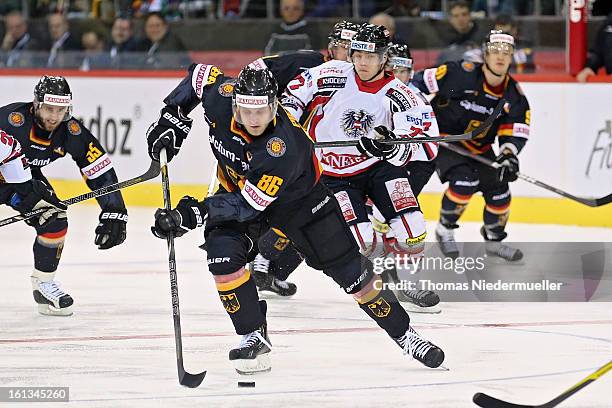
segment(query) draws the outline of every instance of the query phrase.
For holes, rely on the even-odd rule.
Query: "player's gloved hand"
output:
[[[159,119],[155,122],[151,124],[146,133],[148,146],[148,153],[152,160],[160,161],[160,151],[165,148],[167,152],[167,156],[168,162],[178,153],[183,142],[191,129],[192,119],[182,115],[179,107],[167,105],[161,110]]]
[[[102,250],[111,248],[124,242],[126,238],[126,227],[128,220],[128,216],[126,208],[119,210],[103,210],[99,217],[99,223],[95,230],[95,245]]]
[[[518,158],[512,151],[508,150],[504,150],[495,160],[500,166],[497,170],[498,179],[502,182],[512,182],[518,179],[519,166],[519,162]]]
[[[10,203],[11,207],[23,214],[40,209],[47,209],[35,218],[27,221],[29,225],[45,226],[60,217],[66,217],[66,212],[67,206],[60,201],[51,187],[41,180],[31,179],[29,181],[15,185],[16,192],[11,196]]]
[[[373,129],[376,138],[360,137],[357,149],[363,154],[370,157],[375,157],[384,160],[394,156],[398,150],[398,146],[380,142],[383,140],[392,140],[397,138],[395,134],[384,126],[378,126]]]
[[[190,196],[185,196],[179,202],[176,208],[172,210],[158,209],[155,213],[155,223],[151,230],[154,235],[159,238],[165,239],[169,233],[173,233],[175,237],[179,237],[191,230],[203,225],[204,220],[206,213],[206,207],[196,199]]]

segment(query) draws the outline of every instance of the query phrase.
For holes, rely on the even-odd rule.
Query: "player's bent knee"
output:
[[[369,283],[374,276],[372,262],[363,256],[356,256],[347,262],[337,266],[324,270],[324,273],[332,278],[339,286],[343,288],[346,293],[351,294],[356,293],[363,289],[364,286]]]
[[[243,268],[247,262],[247,255],[253,245],[249,238],[245,235],[231,230],[221,229],[212,231],[206,236],[207,262],[209,270],[213,275],[229,275]]]

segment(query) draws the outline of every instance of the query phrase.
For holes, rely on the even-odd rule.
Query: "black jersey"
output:
[[[49,133],[35,124],[33,102],[15,103],[0,107],[0,127],[17,139],[21,145],[23,153],[32,169],[34,177],[43,177],[41,169],[51,163],[68,155],[73,159],[91,189],[95,189],[118,182],[111,160],[100,143],[81,122],[73,117],[61,123],[53,132]],[[113,209],[117,210],[126,209],[120,191],[99,198],[98,201],[103,209]]]
[[[460,134],[476,128],[492,113],[500,98],[504,98],[506,102],[504,110],[488,131],[474,140],[461,142],[471,152],[479,154],[488,151],[498,136],[500,146],[508,147],[517,154],[524,146],[529,136],[530,122],[530,113],[528,101],[517,82],[508,74],[499,89],[491,89],[485,81],[482,65],[466,61],[451,62],[417,73],[412,82],[424,93],[436,95],[431,103],[435,112],[441,134]]]
[[[327,58],[317,51],[305,50],[281,53],[277,55],[262,57],[252,62],[249,66],[256,69],[268,68],[273,74],[279,85],[278,96],[282,95],[288,83],[305,70],[323,64]]]
[[[262,135],[254,137],[249,135],[243,127],[234,120],[232,110],[232,95],[235,79],[225,76],[219,68],[211,65],[194,64],[189,68],[187,77],[163,100],[168,105],[177,106],[188,113],[199,103],[203,106],[205,119],[209,126],[209,140],[213,153],[218,161],[218,179],[226,191],[239,192],[255,210],[263,211],[270,205],[276,205],[301,199],[307,195],[317,183],[322,169],[315,155],[313,142],[297,121],[293,118],[279,105],[276,116]]]

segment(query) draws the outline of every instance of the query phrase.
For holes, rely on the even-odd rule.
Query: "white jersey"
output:
[[[22,183],[31,179],[31,174],[30,169],[24,167],[24,161],[21,160],[22,154],[20,142],[0,129],[0,184],[5,183]]]
[[[374,137],[373,129],[377,126],[382,125],[393,131],[399,137],[417,137],[424,134],[439,135],[438,126],[433,111],[426,99],[395,78],[389,77],[370,83],[363,83],[355,74],[352,63],[334,60],[305,71],[290,82],[281,100],[284,107],[296,118],[302,118],[302,123],[312,138],[318,142],[333,141],[354,141],[364,136]],[[325,174],[332,176],[350,176],[363,172],[381,160],[362,155],[356,147],[334,147],[317,150]],[[437,154],[437,143],[430,142],[416,145],[400,145],[405,151],[388,161],[397,166],[402,166],[410,160],[432,160]]]

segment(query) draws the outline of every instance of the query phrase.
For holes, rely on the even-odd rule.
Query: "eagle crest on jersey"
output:
[[[367,135],[375,120],[374,115],[370,114],[366,111],[362,109],[358,111],[351,109],[344,111],[342,118],[342,128],[347,136],[353,138],[360,138]]]

